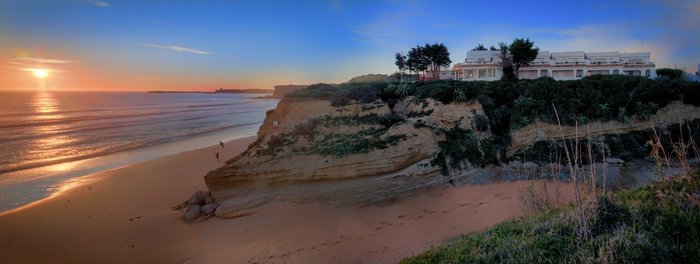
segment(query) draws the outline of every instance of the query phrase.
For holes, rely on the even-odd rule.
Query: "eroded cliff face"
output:
[[[366,104],[355,103],[338,107],[331,106],[329,101],[313,99],[298,99],[286,98],[281,100],[276,109],[270,111],[259,131],[257,140],[241,155],[227,162],[225,166],[206,174],[205,181],[219,205],[216,214],[221,217],[234,217],[253,213],[255,208],[272,200],[293,201],[311,200],[332,203],[352,203],[390,199],[414,190],[446,181],[437,168],[430,166],[429,161],[439,151],[437,143],[443,137],[435,128],[450,128],[456,126],[471,127],[470,121],[476,113],[482,113],[480,105],[464,103],[445,105],[429,100],[412,104],[412,97],[395,104],[393,112],[386,103],[379,101]],[[416,126],[418,122],[431,126]]]
[[[658,111],[647,120],[640,120],[637,116],[632,117],[628,123],[612,121],[603,122],[595,121],[589,123],[578,127],[578,137],[585,137],[589,132],[591,137],[612,134],[621,134],[648,129],[652,127],[658,127],[690,121],[700,118],[700,107],[695,106],[678,102],[673,102]],[[562,126],[561,131],[558,125],[536,122],[519,129],[512,131],[512,143],[508,150],[510,154],[519,149],[530,145],[538,141],[552,139],[560,139],[562,135],[568,139],[577,137],[577,128],[574,126]]]
[[[444,104],[428,98],[424,101],[416,102],[413,97],[409,97],[395,104],[393,109],[396,114],[404,118],[410,119],[414,117],[423,122],[427,125],[439,128],[448,129],[452,128],[456,126],[465,129],[470,129],[474,130],[474,120],[477,115],[485,116],[484,111],[480,103],[475,101],[467,103],[463,102],[454,102],[450,104]]]
[[[259,131],[257,141],[250,145],[248,150],[205,176],[206,183],[219,207],[215,210],[218,217],[238,217],[254,213],[258,207],[272,201],[304,202],[311,201],[332,204],[347,204],[384,201],[407,195],[415,191],[447,182],[458,177],[470,177],[468,172],[449,172],[450,176],[443,176],[439,167],[430,164],[441,150],[437,143],[445,139],[444,131],[457,127],[475,131],[476,118],[485,118],[483,107],[477,102],[443,104],[430,99],[418,101],[410,97],[398,102],[391,108],[383,101],[364,104],[355,103],[336,107],[326,100],[292,98],[286,97],[280,101],[276,109],[270,111]],[[648,129],[652,124],[669,124],[700,118],[700,108],[674,103],[662,109],[649,120],[643,121],[633,118],[630,123],[608,122],[593,122],[589,125],[591,136],[626,133],[636,130]],[[558,126],[538,122],[511,132],[512,140],[508,152],[530,145],[539,140],[558,139],[560,135]],[[566,138],[576,137],[576,128],[565,125],[562,129]],[[487,127],[476,134],[477,138],[482,139],[491,136]],[[587,127],[580,127],[580,133],[585,133]]]

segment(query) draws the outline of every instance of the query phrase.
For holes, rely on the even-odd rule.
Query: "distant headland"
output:
[[[194,93],[213,94],[220,93],[229,94],[272,94],[273,90],[267,89],[228,89],[218,88],[220,89],[209,92],[205,91],[171,91],[165,90],[149,91],[146,93]]]

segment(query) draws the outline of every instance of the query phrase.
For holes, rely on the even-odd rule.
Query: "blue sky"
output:
[[[392,1],[323,1],[206,1],[46,0],[0,0],[0,58],[9,62],[19,57],[47,58],[71,62],[52,66],[75,79],[64,78],[59,81],[66,87],[92,89],[111,84],[110,89],[204,89],[222,86],[241,88],[270,88],[275,84],[327,82],[343,82],[354,76],[371,73],[390,73],[394,71],[393,54],[419,44],[438,42],[446,43],[454,63],[464,60],[465,52],[480,43],[488,45],[510,41],[516,37],[529,37],[543,50],[561,51],[572,50],[599,51],[611,50],[630,51],[650,51],[658,67],[685,67],[689,71],[695,71],[700,59],[700,1]],[[1,86],[21,86],[24,79],[18,78],[14,81],[0,81]],[[3,70],[7,76],[16,69],[6,66]],[[78,78],[97,79],[90,82],[81,82]]]

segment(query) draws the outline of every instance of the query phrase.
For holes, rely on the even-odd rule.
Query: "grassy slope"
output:
[[[590,206],[585,217],[586,227],[582,229],[577,228],[577,218],[573,208],[553,209],[536,216],[502,223],[484,231],[463,236],[453,243],[432,249],[420,255],[402,260],[401,263],[491,263],[495,262],[518,263],[653,263],[692,263],[700,260],[700,171],[695,171],[690,177],[672,177],[635,190],[624,190],[601,197],[596,204]],[[579,230],[588,234],[588,238],[581,238]]]

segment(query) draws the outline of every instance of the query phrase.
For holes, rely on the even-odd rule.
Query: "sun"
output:
[[[36,77],[40,79],[43,79],[49,76],[49,72],[47,70],[43,69],[32,69],[32,74]]]

